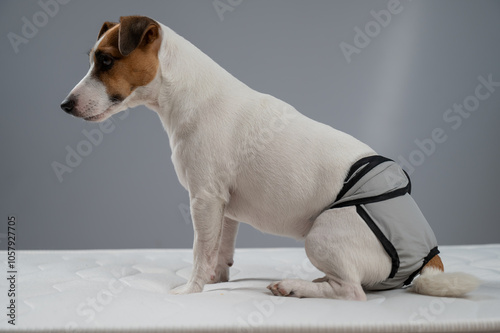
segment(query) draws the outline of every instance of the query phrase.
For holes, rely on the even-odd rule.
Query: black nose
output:
[[[68,113],[71,114],[74,109],[76,102],[75,96],[71,95],[65,99],[60,105],[62,109],[63,110]]]

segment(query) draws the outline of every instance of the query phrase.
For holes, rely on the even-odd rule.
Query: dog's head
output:
[[[89,121],[102,121],[114,114],[127,108],[127,102],[133,99],[135,91],[139,88],[145,86],[155,78],[159,67],[158,53],[161,42],[161,27],[157,22],[147,17],[139,16],[120,17],[120,23],[108,22],[104,23],[98,35],[98,40],[89,53],[90,61],[90,69],[84,77],[73,89],[65,100],[61,103],[61,107],[65,112]]]

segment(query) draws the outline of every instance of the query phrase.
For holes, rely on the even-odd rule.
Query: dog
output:
[[[255,91],[234,77],[188,41],[163,24],[145,16],[125,16],[117,22],[104,22],[90,54],[90,70],[62,102],[61,107],[67,113],[90,122],[100,122],[127,108],[144,105],[157,112],[168,135],[174,167],[180,183],[188,190],[195,237],[193,248],[194,258],[192,274],[186,284],[170,290],[174,295],[201,292],[205,284],[229,281],[239,221],[247,223],[263,232],[305,240],[306,253],[312,264],[326,275],[313,281],[288,279],[271,283],[268,287],[274,295],[283,296],[366,300],[365,290],[395,289],[411,282],[413,292],[429,295],[459,297],[476,288],[478,282],[473,276],[462,273],[445,273],[433,233],[409,195],[410,181],[406,174],[392,161],[377,155],[372,148],[349,135],[306,117],[288,104],[270,95]],[[379,217],[402,207],[411,207],[409,213],[403,212],[384,226]],[[394,238],[390,227],[406,220],[406,215],[414,216],[418,224],[406,223]],[[378,174],[388,174],[393,181],[384,181]],[[397,241],[398,237],[410,237],[412,241]],[[399,194],[388,199],[384,193]],[[373,191],[381,193],[366,196]]]

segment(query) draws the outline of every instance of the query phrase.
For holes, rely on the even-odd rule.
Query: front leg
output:
[[[180,286],[170,291],[174,294],[183,294],[201,292],[205,284],[215,279],[215,273],[217,264],[219,248],[222,236],[224,208],[224,201],[219,198],[208,196],[195,196],[191,198],[191,215],[193,220],[194,232],[193,256],[194,255],[193,269],[191,276],[187,284]]]
[[[225,282],[229,281],[229,269],[233,264],[233,258],[235,247],[236,236],[238,230],[239,222],[238,222],[227,217],[224,218],[221,243],[219,249],[218,257],[218,261],[215,273],[215,279],[209,283]]]

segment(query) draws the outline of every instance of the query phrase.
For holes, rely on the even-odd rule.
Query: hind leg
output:
[[[328,277],[326,276],[325,276],[321,278],[314,279],[313,282],[317,283],[318,282],[324,282],[328,281]]]
[[[370,286],[386,279],[390,272],[391,264],[389,257],[376,237],[366,224],[356,212],[355,207],[346,207],[323,212],[315,221],[306,239],[305,249],[309,259],[313,265],[326,274],[324,278],[317,279],[313,282],[289,279],[273,283],[268,287],[274,295],[304,297],[314,297],[359,300],[365,300],[366,296],[363,290],[362,285]]]
[[[350,300],[366,300],[366,296],[360,284],[355,282],[351,283],[344,281],[335,281],[334,279],[330,279],[320,282],[312,282],[296,279],[287,279],[271,284],[268,287],[275,296],[292,296],[302,298],[302,297],[325,298],[332,298]]]

